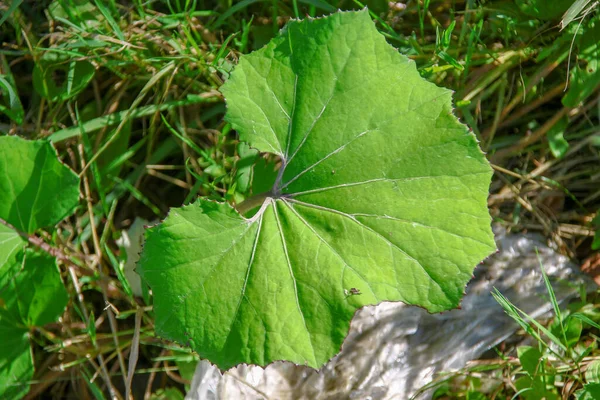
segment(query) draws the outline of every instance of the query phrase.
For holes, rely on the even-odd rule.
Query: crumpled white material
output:
[[[156,220],[152,223],[142,218],[136,218],[131,226],[126,230],[122,231],[122,237],[115,243],[126,250],[127,259],[124,265],[123,270],[125,276],[131,288],[134,295],[138,296],[142,296],[141,277],[135,272],[135,268],[139,259],[143,244],[145,227],[153,224],[157,222]]]
[[[428,313],[422,309],[389,302],[361,309],[352,321],[350,333],[344,343],[341,353],[319,371],[289,363],[277,362],[265,368],[241,365],[222,375],[217,368],[206,361],[199,362],[186,400],[266,399],[408,399],[419,389],[431,381],[436,373],[458,369],[512,335],[518,328],[489,293],[496,287],[519,308],[536,319],[552,310],[542,278],[540,265],[535,252],[537,248],[544,267],[553,284],[558,302],[563,302],[578,293],[577,284],[590,284],[569,260],[544,244],[538,235],[507,235],[497,230],[498,252],[476,268],[475,277],[468,286],[460,309],[434,315]],[[431,391],[420,395],[419,399],[431,398]]]

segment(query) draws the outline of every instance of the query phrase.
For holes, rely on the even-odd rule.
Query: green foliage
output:
[[[164,389],[155,395],[182,397],[169,387],[189,381],[193,360],[185,368],[169,344],[156,340],[152,296],[143,284],[141,298],[135,298],[124,274],[127,257],[136,258],[115,242],[133,221],[165,217],[169,208],[193,202],[198,196],[247,208],[262,203],[261,197],[271,192],[283,163],[280,157],[251,148],[223,118],[226,108],[219,89],[243,54],[266,45],[291,18],[318,17],[331,12],[369,7],[370,16],[389,43],[412,59],[421,76],[438,85],[454,89],[458,116],[468,123],[497,167],[489,205],[497,223],[509,226],[511,231],[542,230],[559,248],[581,260],[594,255],[589,253],[589,222],[599,207],[597,169],[598,162],[597,105],[598,81],[585,68],[596,59],[593,39],[584,39],[596,26],[598,1],[576,0],[562,19],[563,30],[556,25],[565,2],[532,0],[464,1],[447,0],[390,2],[383,0],[197,1],[85,0],[19,0],[0,3],[0,93],[0,132],[32,139],[48,139],[55,145],[61,159],[77,170],[83,162],[88,170],[77,172],[86,177],[91,190],[84,198],[92,207],[76,208],[75,214],[56,225],[58,214],[43,228],[17,232],[0,223],[0,292],[13,291],[16,277],[27,270],[27,254],[46,250],[60,255],[59,268],[71,272],[62,278],[72,298],[60,322],[32,328],[0,306],[5,315],[0,340],[11,338],[0,351],[9,363],[0,362],[0,373],[18,380],[2,398],[17,398],[27,391],[29,379],[38,397],[83,398],[126,398],[123,381],[130,369],[127,361],[135,325],[133,316],[141,316],[139,362],[134,374],[161,359],[160,366],[151,370]],[[545,361],[557,366],[555,382],[561,384],[575,378],[578,390],[592,383],[578,375],[585,371],[585,357],[579,372],[570,357],[597,356],[598,349],[589,327],[600,320],[593,297],[586,298],[586,308],[544,327],[562,346],[551,344],[567,360],[561,360],[545,346],[539,347]],[[512,398],[515,380],[528,374],[512,359],[488,360],[494,365],[496,386],[505,378],[506,387],[496,397],[482,378],[482,369],[465,379],[459,396],[448,385],[447,398]],[[71,196],[77,191],[70,185],[40,193],[39,203],[63,203],[62,193]],[[21,180],[23,164],[9,151],[10,169],[0,166],[0,177]],[[366,302],[369,291],[344,285],[344,300],[352,306]],[[355,154],[348,165],[360,170],[380,157]],[[557,189],[568,196],[563,206],[550,200],[562,197],[546,193]],[[383,88],[396,85],[393,72],[390,79],[377,81]],[[577,345],[572,343],[578,335],[576,319],[584,324]],[[258,206],[243,214],[248,219],[258,214]],[[531,331],[547,342],[545,334],[534,326]],[[345,171],[332,167],[331,179]],[[412,219],[421,205],[409,207]],[[367,68],[359,83],[373,75]],[[40,174],[41,183],[55,173]],[[36,372],[32,379],[31,351]],[[600,246],[600,233],[591,247]],[[568,117],[553,121],[558,112]],[[352,242],[349,250],[364,248]],[[115,312],[116,322],[109,319],[111,309]],[[562,96],[575,103],[561,104]],[[34,203],[24,202],[24,211]],[[370,253],[355,253],[367,259]],[[0,210],[8,203],[2,198]]]
[[[536,347],[521,345],[516,348],[516,353],[519,363],[514,367],[505,364],[503,371],[501,364],[487,368],[488,377],[493,379],[489,381],[479,373],[472,377],[461,370],[458,374],[466,378],[461,384],[479,382],[478,393],[484,395],[484,380],[491,387],[495,394],[507,396],[501,398],[511,398],[509,393],[514,393],[513,398],[537,400],[560,399],[563,393],[559,390],[567,382],[580,382],[583,388],[574,393],[576,399],[596,399],[598,395],[600,376],[600,363],[596,360],[589,362],[588,355],[597,347],[595,342],[591,345],[582,340],[583,328],[599,329],[597,308],[586,302],[575,302],[566,310],[560,310],[554,291],[544,270],[541,265],[543,277],[554,313],[554,318],[547,328],[516,307],[505,297],[496,290],[493,294],[498,302],[512,319],[520,325],[530,338],[536,343]],[[453,397],[456,393],[448,389],[450,385],[446,381],[444,386],[436,385],[431,387],[440,387],[435,391]],[[510,380],[507,391],[502,389],[497,383],[500,376],[508,376]],[[583,363],[587,358],[589,363],[584,367]],[[471,372],[485,371],[475,369]],[[582,377],[581,371],[585,371]]]
[[[33,72],[33,85],[36,91],[43,97],[51,101],[67,100],[75,96],[87,86],[94,76],[95,70],[92,64],[87,61],[75,61],[53,54],[46,56],[37,62]]]
[[[19,398],[28,392],[30,379],[35,371],[29,341],[29,329],[53,322],[61,315],[68,301],[68,296],[60,276],[54,257],[25,248],[26,243],[21,236],[41,228],[54,225],[71,212],[78,203],[79,193],[79,181],[76,175],[58,160],[55,151],[47,141],[27,141],[16,137],[2,136],[0,143],[0,223],[0,285],[0,346],[0,398]],[[52,201],[48,200],[48,194],[55,194]],[[22,232],[13,231],[13,227]]]
[[[576,400],[595,400],[600,398],[600,383],[589,383],[584,385],[584,388],[579,390],[575,393]]]
[[[15,273],[14,269],[17,264],[16,260],[17,254],[19,254],[25,242],[23,238],[15,231],[1,224],[0,225],[0,288],[4,287]]]
[[[0,319],[0,335],[3,339],[0,343],[0,380],[5,386],[0,385],[0,398],[19,398],[28,391],[29,383],[34,371],[34,366],[29,343],[29,330],[34,327],[41,326],[55,321],[62,313],[67,303],[68,297],[57,268],[55,259],[45,254],[27,250],[17,258],[15,267],[10,268],[13,272],[9,283],[0,289]]]
[[[518,357],[522,367],[527,375],[519,377],[515,382],[515,386],[519,391],[522,398],[527,399],[532,399],[540,400],[545,399],[549,400],[558,398],[556,391],[553,387],[554,381],[554,375],[549,373],[547,365],[542,353],[536,348],[526,346],[522,346],[517,349]]]
[[[591,383],[600,383],[600,362],[599,360],[595,360],[588,364],[588,365],[585,372],[585,378],[586,382]]]
[[[596,17],[586,21],[583,27],[572,26],[577,36],[574,39],[578,48],[577,57],[571,70],[571,78],[569,90],[563,99],[563,104],[572,107],[576,106],[593,94],[600,83],[600,18]],[[567,39],[571,39],[571,35],[568,35]]]
[[[4,104],[0,103],[0,111],[8,116],[18,124],[22,124],[24,116],[24,111],[16,89],[14,80],[9,70],[7,75],[0,74],[0,92],[4,100]],[[5,65],[3,69],[8,70],[8,66]]]
[[[549,147],[554,157],[558,158],[562,158],[567,152],[569,148],[569,143],[564,137],[565,131],[568,125],[568,117],[563,118],[555,125],[548,131],[547,136]]]
[[[2,339],[0,342],[0,396],[9,399],[17,399],[23,397],[29,390],[29,381],[33,375],[33,363],[29,341],[28,330],[20,326],[20,321],[15,317],[0,307],[0,336]]]
[[[538,368],[542,359],[542,353],[536,348],[528,346],[520,346],[517,350],[518,357],[522,367],[527,373],[529,375],[532,377],[536,376],[538,373]]]
[[[0,141],[0,218],[7,222],[19,230],[26,233],[32,233],[37,229],[54,225],[73,212],[79,201],[79,180],[76,174],[57,159],[56,152],[48,141],[27,141],[18,137],[10,136],[1,136]],[[52,201],[47,200],[52,194]]]
[[[491,171],[472,134],[452,116],[451,93],[421,79],[413,63],[393,49],[376,30],[366,11],[333,14],[324,18],[290,22],[280,35],[263,49],[243,58],[222,90],[228,101],[227,119],[251,147],[281,157],[281,165],[272,188],[237,207],[243,213],[250,211],[253,215],[249,220],[228,205],[204,200],[173,210],[163,224],[149,229],[138,271],[153,290],[157,334],[188,345],[224,370],[242,362],[263,365],[282,359],[319,368],[339,351],[355,311],[362,306],[392,300],[422,306],[435,313],[457,306],[475,265],[495,249],[486,202]]]
[[[595,250],[599,250],[600,248],[600,209],[592,221],[592,225],[595,231],[593,242],[591,246],[591,248]]]
[[[544,19],[554,19],[561,16],[569,7],[574,2],[571,0],[515,0],[520,10],[533,17]]]
[[[598,3],[591,0],[575,0],[568,9],[563,16],[561,23],[561,29],[565,28],[571,23],[580,17],[585,17],[591,11],[598,6]]]

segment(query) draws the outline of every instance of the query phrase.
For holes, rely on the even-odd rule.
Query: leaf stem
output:
[[[234,206],[240,215],[244,216],[244,214],[253,209],[259,206],[264,203],[267,198],[274,197],[273,193],[269,192],[266,192],[253,196]]]
[[[64,262],[73,263],[69,257],[62,250],[47,243],[41,238],[35,235],[30,235],[25,232],[21,231],[8,222],[0,218],[0,224],[5,226],[12,230],[24,239],[36,247],[54,257]]]

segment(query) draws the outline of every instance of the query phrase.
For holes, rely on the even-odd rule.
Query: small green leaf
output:
[[[20,270],[21,266],[17,261],[17,256],[24,246],[25,242],[16,232],[1,224],[0,225],[0,292],[13,276]]]
[[[56,53],[49,53],[46,57],[38,61],[35,66],[33,72],[33,85],[36,91],[43,97],[51,101],[58,101],[70,99],[78,94],[87,86],[94,76],[95,70],[94,66],[87,61],[78,61],[57,59]]]
[[[251,187],[253,166],[259,154],[257,150],[250,148],[246,143],[242,142],[238,146],[237,150],[239,157],[235,165],[236,167],[236,173],[235,178],[237,186],[236,185],[236,190],[241,193],[247,193]]]
[[[561,23],[561,30],[566,28],[570,23],[583,14],[585,14],[586,7],[593,1],[591,0],[575,0],[565,13],[562,18]]]
[[[569,148],[569,144],[564,137],[565,131],[568,125],[568,116],[558,121],[547,133],[547,137],[550,149],[555,158],[561,158],[565,155]]]
[[[542,358],[541,352],[536,348],[528,346],[521,346],[517,349],[518,357],[522,367],[531,377],[535,377],[538,373],[538,366]]]
[[[589,383],[585,384],[583,389],[577,391],[575,394],[577,400],[595,400],[600,399],[600,383]]]
[[[475,265],[495,249],[487,205],[488,190],[492,172],[472,133],[452,115],[451,92],[422,79],[413,63],[388,44],[365,11],[340,12],[324,18],[292,21],[265,48],[243,57],[222,90],[228,104],[227,118],[242,139],[261,152],[277,155],[282,161],[273,186],[256,198],[263,200],[260,210],[248,219],[228,205],[202,200],[172,211],[164,223],[149,229],[138,271],[153,290],[157,334],[188,345],[224,370],[241,363],[265,365],[280,359],[319,368],[339,351],[357,308],[385,301],[401,301],[437,312],[457,307]]]
[[[15,88],[14,83],[10,77],[0,75],[0,93],[2,93],[2,97],[6,99],[6,104],[0,104],[0,111],[6,115],[18,124],[23,124],[24,112],[23,107]]]
[[[260,157],[254,166],[252,173],[252,193],[256,195],[269,191],[275,183],[279,167],[277,161],[271,158]]]
[[[527,400],[558,400],[559,398],[555,390],[548,388],[541,377],[533,378],[527,376],[523,376],[515,381],[514,384],[518,391],[520,398]]]
[[[600,85],[600,18],[594,17],[588,21],[575,32],[575,38],[570,32],[566,39],[573,40],[576,45],[574,48],[577,55],[577,62],[572,64],[570,74],[570,86],[562,101],[565,106],[571,107],[575,107],[592,95]]]
[[[597,250],[600,249],[600,209],[599,211],[594,219],[593,218],[592,224],[595,230],[595,232],[593,242],[591,246],[593,250]]]
[[[95,316],[93,310],[92,310],[90,314],[87,328],[87,332],[90,337],[91,340],[93,345],[96,346],[96,325],[95,327],[96,321]]]
[[[184,395],[176,388],[171,387],[167,389],[160,389],[154,393],[150,396],[150,400],[184,400]]]
[[[2,25],[7,19],[11,17],[11,16],[19,7],[22,4],[23,0],[12,0],[9,5],[7,10],[6,8],[2,10],[2,15],[0,18],[0,25]]]
[[[588,365],[585,371],[585,378],[586,382],[591,383],[596,383],[600,384],[600,362],[599,360],[595,360],[588,364]]]
[[[456,20],[453,20],[447,29],[443,30],[442,34],[441,35],[440,42],[441,48],[446,51],[449,47],[451,42],[453,32],[456,24]]]
[[[573,347],[579,342],[583,328],[583,323],[580,319],[574,318],[567,319],[564,327],[565,331],[566,341],[565,345],[569,348]]]
[[[0,136],[0,218],[22,231],[28,233],[33,233],[36,229],[53,226],[72,213],[79,201],[79,180],[76,174],[58,160],[56,152],[50,143],[45,141],[29,141],[13,136]]]
[[[563,14],[569,7],[574,0],[515,0],[518,6],[525,14],[538,18],[546,20],[557,18]]]
[[[91,0],[69,0],[69,2],[58,0],[53,0],[51,4],[48,7],[49,14],[54,19],[59,20],[66,20],[81,27],[93,28],[99,25],[102,18],[102,16],[98,9],[92,4]]]
[[[437,52],[438,57],[439,57],[443,60],[457,69],[461,71],[465,69],[464,68],[456,59],[449,55],[446,51],[441,50]]]
[[[29,341],[29,334],[27,328],[20,325],[17,319],[0,307],[0,345],[0,398],[5,399],[18,399],[24,397],[29,390],[29,382],[33,375],[34,370],[33,363]]]
[[[59,273],[55,258],[43,253],[39,253],[29,249],[24,252],[24,268],[11,281],[6,289],[0,293],[8,310],[16,316],[22,324],[28,327],[42,326],[55,321],[63,311],[68,301],[68,297]]]

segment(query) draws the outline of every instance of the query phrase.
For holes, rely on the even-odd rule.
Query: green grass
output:
[[[148,397],[157,390],[183,391],[190,376],[184,367],[194,356],[154,337],[152,312],[148,296],[133,297],[120,268],[127,255],[115,242],[137,217],[163,218],[169,209],[201,196],[241,203],[247,194],[247,164],[258,155],[237,142],[236,134],[223,120],[225,105],[218,90],[240,55],[261,47],[291,18],[322,15],[337,9],[362,8],[359,1],[291,0],[200,1],[26,0],[0,3],[0,133],[52,140],[63,161],[88,181],[89,195],[75,216],[64,221],[53,233],[37,232],[42,239],[53,243],[76,264],[75,270],[60,266],[70,294],[81,287],[82,301],[71,301],[61,323],[33,332],[36,369],[31,396],[101,398],[110,388],[124,398],[132,343],[139,340],[139,355],[133,377],[136,398]],[[525,1],[422,0],[392,7],[385,1],[365,1],[388,42],[415,60],[423,77],[454,90],[457,113],[475,132],[495,169],[489,204],[495,222],[514,232],[535,231],[543,233],[561,252],[579,262],[593,265],[600,237],[594,238],[600,206],[600,136],[598,132],[600,73],[600,20],[593,1],[586,4],[562,31],[560,25],[566,2]],[[503,382],[495,398],[529,397],[514,383],[521,378],[554,377],[555,388],[546,389],[565,399],[590,382],[585,376],[595,358],[599,318],[596,295],[588,296],[565,311],[555,307],[555,325],[538,325],[510,307],[510,299],[499,298],[501,304],[524,322],[523,330],[536,339],[544,361],[540,371],[527,372],[517,353],[468,367],[453,380],[446,380],[447,398],[478,398],[484,373]],[[575,320],[583,324],[576,342],[569,341],[568,331]],[[98,356],[107,363],[103,374]],[[86,314],[95,327],[86,324]]]

